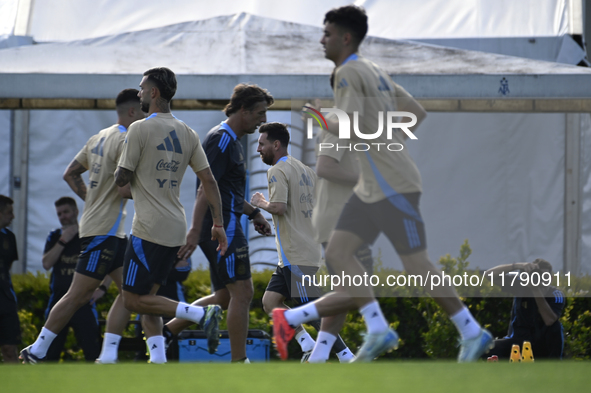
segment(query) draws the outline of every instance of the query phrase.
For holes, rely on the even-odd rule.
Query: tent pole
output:
[[[16,237],[19,260],[12,265],[11,272],[14,274],[26,273],[27,247],[27,231],[28,177],[29,129],[29,124],[30,110],[15,110],[12,115],[11,140],[11,149],[10,192],[11,196],[14,201],[14,212],[15,218],[12,224],[12,228]]]
[[[570,272],[576,276],[580,269],[580,247],[581,225],[580,181],[579,177],[580,169],[581,116],[579,113],[566,113],[565,147],[565,190],[564,223],[564,249],[563,272]]]

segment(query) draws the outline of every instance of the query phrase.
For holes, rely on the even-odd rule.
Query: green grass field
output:
[[[539,361],[532,364],[490,363],[459,364],[445,361],[383,361],[370,364],[341,364],[335,363],[316,365],[287,362],[258,363],[247,365],[233,364],[177,363],[161,365],[126,363],[111,366],[73,363],[32,366],[16,365],[0,365],[0,392],[78,392],[82,393],[141,392],[269,392],[280,393],[295,392],[299,393],[320,392],[375,392],[379,391],[410,392],[490,392],[522,392],[526,393],[549,392],[589,392],[591,379],[591,363],[570,361],[550,362]]]

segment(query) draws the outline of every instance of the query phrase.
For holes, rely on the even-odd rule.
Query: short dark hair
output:
[[[122,90],[117,96],[116,99],[116,107],[118,107],[123,104],[130,102],[137,103],[141,102],[140,101],[138,94],[140,92],[136,89],[130,88]]]
[[[538,258],[532,263],[536,265],[541,269],[548,270],[551,272],[552,272],[552,265],[547,261],[543,259],[539,258]]]
[[[332,9],[326,13],[323,23],[331,23],[350,32],[356,41],[357,45],[361,43],[368,31],[368,18],[364,8],[353,5],[349,5]]]
[[[145,71],[143,75],[148,77],[147,80],[154,84],[158,88],[160,92],[160,96],[167,101],[170,102],[173,96],[175,95],[177,87],[177,81],[174,72],[169,69],[165,67],[156,67]]]
[[[15,204],[14,203],[14,202],[10,197],[2,195],[0,195],[0,210],[4,210],[7,206]]]
[[[274,103],[274,99],[268,91],[254,84],[241,83],[234,87],[232,96],[229,103],[226,106],[223,111],[228,117],[242,108],[249,111],[252,110],[258,102],[265,101],[269,107]]]
[[[259,133],[267,133],[267,139],[272,142],[278,140],[283,147],[287,148],[289,144],[290,140],[290,135],[288,130],[287,125],[279,122],[271,122],[263,124],[259,128]]]
[[[55,207],[59,207],[65,205],[69,205],[77,209],[77,205],[75,200],[73,198],[66,196],[64,196],[55,201]]]

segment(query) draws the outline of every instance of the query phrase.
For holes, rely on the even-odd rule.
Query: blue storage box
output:
[[[216,353],[210,355],[207,348],[207,340],[203,331],[199,330],[185,330],[178,335],[178,350],[180,362],[231,362],[231,355],[230,344],[227,331],[220,331],[220,343]],[[251,362],[264,362],[269,361],[271,340],[269,335],[265,332],[261,330],[248,330],[246,350],[247,356]]]

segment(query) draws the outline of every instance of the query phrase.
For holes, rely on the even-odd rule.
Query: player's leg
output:
[[[314,348],[308,360],[311,363],[323,363],[328,360],[331,349],[334,351],[341,363],[351,362],[354,358],[353,352],[348,347],[342,338],[339,334],[345,322],[347,314],[346,313],[338,315],[322,318],[320,323],[308,322],[311,325],[318,331],[318,334]]]
[[[111,247],[115,256],[110,267],[107,270],[109,275],[113,280],[119,292],[111,307],[107,316],[106,326],[100,354],[97,359],[97,363],[107,364],[116,362],[118,357],[118,348],[124,331],[130,319],[130,311],[125,308],[123,300],[122,291],[123,264],[127,245],[127,238],[122,239],[114,237]]]
[[[156,364],[166,363],[166,355],[165,340],[161,333],[162,332],[163,324],[162,317],[158,315],[151,315],[141,314],[141,324],[146,338],[146,342],[150,355],[150,362]],[[149,296],[155,296],[160,286],[159,284],[154,284],[151,291],[149,292]]]
[[[6,363],[17,363],[18,361],[18,346],[16,345],[0,345],[0,350],[2,354],[3,361]]]
[[[219,335],[218,326],[221,315],[221,310],[220,306],[196,307],[183,302],[177,302],[155,294],[159,285],[164,284],[169,272],[174,265],[179,247],[166,247],[132,236],[126,251],[123,272],[123,299],[125,307],[129,310],[143,315],[173,318],[180,318],[189,320],[195,323],[200,323],[208,337],[208,345],[210,353],[214,353],[219,343]],[[164,339],[162,335],[162,325],[152,318],[147,318],[148,331],[144,330],[146,336],[153,335],[164,343]],[[163,351],[165,350],[164,345],[158,345]],[[159,331],[152,330],[159,325]]]
[[[389,326],[373,293],[371,286],[361,286],[357,287],[346,281],[346,277],[357,275],[363,276],[365,270],[354,255],[363,243],[373,243],[381,229],[372,219],[371,214],[375,204],[365,204],[354,194],[344,207],[336,227],[332,234],[325,254],[327,265],[337,273],[341,273],[341,278],[334,292],[316,301],[286,312],[282,314],[277,312],[277,322],[274,314],[274,326],[282,325],[284,331],[289,329],[283,325],[296,325],[319,317],[334,316],[358,308],[366,323],[368,333],[365,337],[363,345],[357,355],[357,361],[369,361],[385,351],[398,347],[398,335]],[[379,214],[384,215],[384,211]]]
[[[272,276],[264,293],[262,301],[264,311],[271,316],[274,309],[280,309],[285,310],[290,309],[283,303],[287,299],[292,299],[292,276],[290,267],[280,267],[278,266]],[[307,361],[314,347],[315,343],[314,339],[307,332],[301,324],[295,326],[293,334],[303,353],[302,362]],[[286,357],[288,354],[281,349],[282,356]],[[285,338],[288,342],[291,338]],[[277,341],[277,337],[274,339]],[[287,350],[285,345],[285,351]]]
[[[99,334],[98,315],[94,305],[87,304],[82,307],[75,313],[70,322],[70,326],[73,328],[78,346],[81,347],[84,353],[85,360],[89,362],[94,362],[99,355],[100,350],[99,339]],[[62,332],[66,330],[65,328]]]
[[[210,278],[214,293],[208,296],[198,299],[191,304],[192,306],[206,307],[210,305],[220,305],[223,310],[227,310],[230,302],[230,293],[226,287],[223,279],[218,271],[221,268],[226,269],[225,257],[220,256],[220,263],[218,263],[218,254],[216,250],[218,245],[216,241],[206,241],[199,244],[202,251],[208,260],[210,269]],[[190,321],[178,318],[174,318],[165,325],[164,332],[168,341],[172,340],[172,337],[177,335],[183,330],[194,324]],[[229,254],[233,252],[233,246],[231,243],[226,253]]]
[[[247,279],[225,284],[230,294],[230,298],[227,315],[227,323],[231,349],[231,357],[234,362],[243,360],[247,358],[246,351],[246,342],[248,334],[249,316],[250,305],[254,291],[252,278]]]
[[[49,347],[44,360],[50,362],[56,362],[60,360],[61,356],[69,331],[69,327],[67,326],[63,329],[62,329],[55,339],[54,339]]]
[[[540,357],[545,357],[557,359],[561,359],[563,354],[564,344],[564,338],[563,327],[559,322],[555,322],[552,326],[547,326],[545,334],[539,339],[538,350],[536,350],[536,346],[534,346],[534,342],[532,342],[532,351],[536,357],[538,352]]]
[[[419,206],[420,192],[407,194],[397,195],[398,199],[388,199],[378,202],[370,212],[372,219],[383,231],[395,248],[399,255],[405,269],[410,275],[419,275],[426,279],[428,273],[432,275],[442,274],[439,270],[431,261],[427,253],[425,226],[420,214]],[[433,288],[425,285],[425,288],[448,315],[460,333],[462,340],[458,361],[463,362],[476,360],[493,345],[493,339],[491,334],[482,328],[462,302],[453,286],[441,285]],[[407,203],[401,205],[400,200]]]
[[[211,305],[219,305],[223,310],[227,310],[230,300],[230,293],[227,288],[224,288],[217,290],[212,294],[196,300],[191,305],[205,308]],[[194,324],[192,321],[178,318],[174,318],[164,325],[163,330],[163,334],[166,340],[167,347],[178,334]]]
[[[89,302],[91,297],[95,290],[100,285],[100,280],[83,275],[75,271],[73,280],[67,293],[58,302],[49,313],[48,318],[37,339],[31,346],[26,348],[21,351],[21,357],[23,361],[33,363],[45,357],[48,349],[52,342],[63,328],[67,325],[71,318],[78,309]],[[32,355],[31,360],[26,359]]]
[[[20,323],[18,315],[17,305],[16,301],[0,296],[0,350],[5,363],[18,363],[18,347],[21,343],[21,336]]]

